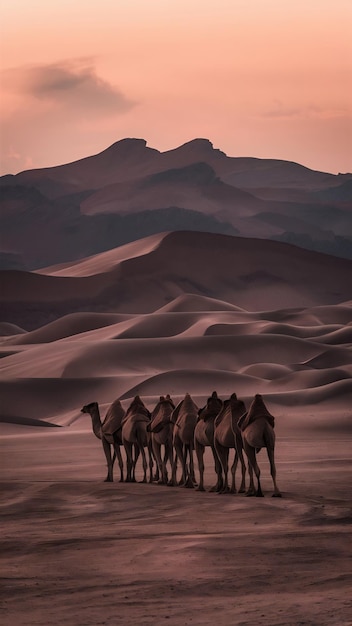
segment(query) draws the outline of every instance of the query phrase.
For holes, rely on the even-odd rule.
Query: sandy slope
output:
[[[37,272],[0,271],[0,284],[2,304],[2,320],[13,323],[27,330],[41,326],[48,322],[73,312],[150,313],[169,305],[176,299],[187,294],[215,299],[248,311],[259,311],[338,304],[351,299],[352,261],[301,249],[287,244],[257,239],[249,239],[209,233],[183,232],[172,232],[152,236],[81,261],[50,268]]]
[[[225,236],[206,267],[210,255],[207,236],[184,236],[181,256],[178,237],[164,235],[70,265],[35,273],[26,297],[39,309],[49,301],[54,320],[27,332],[7,319],[0,327],[0,366],[1,560],[2,582],[0,602],[6,623],[22,626],[95,626],[106,623],[151,625],[168,624],[295,626],[346,626],[351,624],[351,535],[352,512],[350,503],[352,423],[352,285],[349,262],[293,249],[279,246],[280,254],[273,248],[239,240],[234,258]],[[104,484],[105,464],[101,443],[92,435],[90,417],[80,412],[82,405],[97,400],[103,416],[111,402],[119,396],[125,409],[138,392],[151,411],[160,394],[170,393],[176,403],[188,390],[200,407],[215,388],[223,399],[235,391],[248,405],[255,393],[261,393],[276,419],[278,480],[284,499],[249,499],[241,495],[224,496],[156,485]],[[88,284],[101,299],[98,311],[89,299],[84,310],[62,310],[62,301],[70,303],[74,293],[86,298]],[[25,278],[15,272],[6,297],[12,297],[13,310],[23,307],[20,297]],[[124,308],[103,305],[104,288],[119,290],[124,276]],[[259,456],[266,497],[273,491],[264,450]],[[258,262],[272,277],[257,294]],[[206,488],[215,482],[212,458],[206,453]],[[204,279],[205,266],[208,292],[201,294],[195,280]],[[193,290],[186,290],[179,277],[192,277]],[[37,279],[48,281],[42,301]],[[285,285],[283,292],[272,278],[275,274]],[[56,301],[50,282],[59,281]],[[284,296],[289,290],[293,298],[286,305]],[[239,276],[247,276],[241,287]]]
[[[74,264],[43,270],[43,275],[29,274],[30,279],[54,281],[56,298],[46,282],[43,295],[34,280],[28,295],[37,308],[49,300],[51,312],[64,301],[70,306],[73,293],[82,297],[94,287],[98,295],[100,310],[70,313],[27,333],[6,323],[0,345],[0,385],[3,416],[15,418],[45,419],[62,424],[83,404],[93,400],[106,405],[120,395],[126,400],[138,392],[152,401],[162,393],[172,393],[180,398],[187,390],[205,399],[215,385],[220,395],[229,396],[234,390],[248,402],[255,393],[265,393],[278,408],[320,404],[334,408],[332,420],[344,422],[348,416],[347,406],[352,394],[351,346],[352,340],[351,262],[274,243],[198,233],[171,233],[148,238]],[[22,274],[14,273],[7,295],[19,311],[23,305]],[[116,312],[121,307],[104,306],[104,286],[115,292],[122,288],[124,314]],[[181,276],[187,276],[187,287],[202,280],[217,298],[201,295],[197,287],[190,293],[181,290]],[[161,308],[154,306],[161,300],[155,293],[166,293],[170,284],[182,291]],[[283,304],[289,290],[296,306],[292,308],[274,306],[278,301]],[[243,306],[244,295],[246,302],[255,302],[256,310]],[[232,295],[228,300],[218,297],[225,292]],[[152,309],[151,313],[138,313],[142,308]],[[258,279],[261,284],[261,299],[258,295]],[[92,302],[87,299],[84,303],[88,309]]]

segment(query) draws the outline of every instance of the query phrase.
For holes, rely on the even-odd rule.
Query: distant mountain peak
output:
[[[110,152],[128,153],[132,151],[143,151],[147,146],[147,141],[143,139],[139,138],[125,138],[115,142],[106,149],[102,151],[103,153]]]
[[[147,143],[145,139],[141,139],[134,137],[125,137],[125,139],[120,139],[109,146],[106,150],[121,150],[140,147],[146,148]],[[102,151],[105,152],[105,150]]]
[[[188,154],[203,155],[208,156],[213,153],[226,156],[225,153],[218,149],[214,148],[213,143],[209,140],[205,138],[196,138],[189,141],[176,148],[175,151],[182,152],[187,152]]]
[[[183,148],[187,146],[190,147],[199,147],[207,149],[213,149],[213,144],[209,139],[205,138],[195,138],[181,145],[180,148]]]

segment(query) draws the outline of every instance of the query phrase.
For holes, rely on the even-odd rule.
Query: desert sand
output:
[[[167,253],[177,254],[175,239],[162,234],[98,256],[31,274],[13,273],[13,285],[4,271],[4,303],[17,317],[0,322],[1,466],[1,608],[4,623],[25,626],[122,624],[127,625],[273,625],[346,626],[352,624],[351,459],[352,429],[352,279],[352,262],[292,249],[286,263],[278,261],[288,248],[270,241],[272,255],[265,255],[265,273],[259,274],[254,242],[239,240],[243,267],[231,266],[227,275],[220,273],[230,253],[224,244],[222,266],[209,268],[203,292],[197,282],[205,271],[205,258],[192,260],[188,234],[184,240],[184,269],[195,283],[182,284],[170,270]],[[188,391],[200,407],[214,389],[225,400],[235,391],[248,407],[255,393],[261,393],[275,419],[277,479],[283,499],[271,498],[273,489],[265,449],[258,454],[265,498],[248,498],[243,494],[219,494],[157,484],[123,483],[104,483],[106,465],[101,442],[93,435],[89,416],[79,412],[84,403],[99,401],[102,417],[113,400],[120,398],[125,410],[138,393],[151,411],[160,395],[169,393],[177,403]],[[205,484],[207,491],[216,481],[211,453],[205,455]],[[91,306],[81,310],[71,299],[76,287],[76,294],[86,298],[86,287],[94,289]],[[24,307],[15,278],[28,287]],[[35,324],[34,303],[44,304]],[[113,286],[120,295],[119,306],[113,306]],[[160,268],[147,283],[146,275],[158,263]],[[236,286],[227,284],[232,267]],[[142,479],[142,466],[137,466],[137,478]],[[49,290],[42,292],[43,278]],[[57,287],[55,300],[52,280]]]

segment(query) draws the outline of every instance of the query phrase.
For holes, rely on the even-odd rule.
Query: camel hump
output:
[[[122,425],[122,421],[125,415],[125,412],[119,399],[116,399],[109,407],[102,425],[102,429],[105,436],[105,434],[111,435],[121,429]]]
[[[199,418],[205,420],[212,419],[216,417],[221,410],[223,405],[222,400],[218,396],[215,390],[208,399],[206,404],[203,408],[198,411]]]
[[[113,401],[108,410],[108,413],[117,412],[121,412],[122,410],[124,414],[124,410],[121,403],[120,399],[117,399]]]
[[[151,414],[141,399],[139,395],[137,395],[133,400],[127,410],[125,418],[126,417],[128,417],[132,415],[141,414],[150,417]]]
[[[230,405],[231,407],[231,413],[232,417],[235,421],[237,424],[238,428],[240,428],[247,414],[246,411],[246,407],[243,401],[238,399],[236,401],[232,400]]]
[[[210,403],[218,402],[222,404],[222,401],[220,400],[216,391],[213,391],[210,397],[208,398],[207,403],[207,404]]]
[[[259,419],[266,419],[270,425],[274,428],[275,422],[274,416],[270,413],[265,404],[263,398],[261,394],[256,394],[252,402],[248,411],[247,415],[241,425],[241,429],[243,430],[251,423]]]
[[[215,427],[219,426],[222,421],[227,414],[230,406],[230,401],[231,400],[228,399],[224,400],[223,405],[215,419],[214,423]]]
[[[195,403],[191,397],[189,393],[186,393],[185,397],[176,407],[173,411],[171,417],[171,421],[175,423],[178,427],[181,421],[189,416],[193,416],[193,415],[197,416],[198,407]]]

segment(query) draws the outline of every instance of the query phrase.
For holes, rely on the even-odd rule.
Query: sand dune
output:
[[[352,261],[312,252],[281,243],[255,239],[248,239],[206,233],[174,232],[151,237],[66,267],[51,268],[40,273],[2,271],[0,277],[4,320],[30,330],[73,312],[149,313],[170,306],[177,310],[190,305],[186,298],[193,297],[193,306],[198,310],[209,304],[208,300],[201,301],[198,297],[211,298],[211,310],[220,306],[213,301],[224,301],[225,310],[232,306],[249,311],[261,311],[295,307],[306,307],[307,325],[321,321],[328,323],[330,305],[340,305],[338,323],[350,322],[350,307],[340,304],[349,300],[352,271]],[[288,320],[294,322],[294,310]]]
[[[74,313],[67,315],[36,330],[28,332],[16,338],[10,339],[11,345],[18,345],[48,343],[87,332],[98,328],[116,324],[129,318],[129,315],[117,314],[80,312],[82,313]]]
[[[244,626],[349,625],[352,604],[349,598],[352,512],[350,498],[352,412],[352,297],[351,263],[267,242],[198,235],[161,235],[105,254],[33,274],[6,273],[0,332],[0,390],[1,528],[2,608],[5,621],[18,626],[34,626],[115,623],[151,626],[169,621],[172,625],[227,626],[236,622]],[[261,393],[275,418],[277,474],[284,499],[246,498],[241,494],[222,495],[154,484],[104,483],[106,464],[101,442],[93,435],[90,415],[81,412],[82,405],[98,401],[102,418],[113,401],[119,397],[125,411],[137,393],[151,411],[162,394],[170,393],[176,404],[189,392],[200,407],[215,388],[223,400],[235,391],[248,407],[255,393]],[[264,450],[258,455],[265,497],[273,493],[269,466]],[[215,484],[214,463],[209,448],[205,452],[205,489]],[[137,464],[137,480],[142,478],[142,466]]]
[[[0,371],[4,379],[20,376],[43,378],[61,377],[66,378],[125,377],[124,393],[128,392],[128,376],[158,375],[164,372],[199,366],[234,372],[262,363],[269,367],[267,374],[262,370],[262,378],[267,381],[273,373],[272,367],[289,367],[293,373],[300,367],[323,370],[349,365],[350,353],[352,308],[349,300],[351,263],[277,244],[202,234],[175,233],[152,237],[65,267],[43,269],[43,275],[30,273],[30,296],[25,295],[23,274],[12,274],[12,282],[6,296],[19,311],[26,296],[45,307],[41,292],[44,287],[44,301],[51,300],[50,311],[76,307],[73,293],[83,301],[84,293],[89,293],[84,306],[97,307],[91,293],[99,299],[99,307],[111,312],[82,311],[63,315],[57,320],[25,334],[5,335],[2,340],[3,354],[9,355],[0,362]],[[192,275],[193,285],[202,280],[215,297],[185,290],[177,279],[180,294],[170,297],[175,285],[174,271],[181,277],[184,271],[183,265],[187,266],[188,284]],[[305,298],[309,306],[314,301],[316,306],[277,309],[271,295],[270,274],[277,279],[272,288],[281,304],[285,301],[286,285],[291,290],[296,304]],[[156,282],[168,296],[169,302],[159,308],[155,290]],[[113,306],[106,294],[111,293],[112,285],[117,292],[123,290],[124,298]],[[222,298],[227,280],[232,284],[231,301]],[[263,281],[263,260],[266,267],[261,301],[257,290],[258,280]],[[245,309],[243,299],[256,301],[257,311]],[[32,278],[55,281],[36,286]],[[284,264],[280,255],[290,253]],[[213,263],[209,259],[212,255],[221,258]],[[339,288],[341,301],[334,304]],[[139,313],[141,308],[152,309],[149,313]],[[267,304],[270,300],[271,310],[259,305]],[[116,313],[122,308],[129,311],[124,314]],[[242,267],[245,260],[248,273]],[[330,304],[320,304],[328,299]]]
[[[1,322],[0,325],[0,337],[7,336],[12,336],[16,334],[19,334],[26,333],[26,331],[18,326],[9,322]]]
[[[297,404],[310,406],[317,400],[329,407],[338,397],[334,390],[338,389],[341,397],[336,405],[336,415],[344,416],[351,392],[350,383],[352,374],[350,325],[343,324],[352,308],[347,304],[325,307],[252,312],[218,300],[185,294],[164,307],[148,314],[78,313],[66,316],[35,331],[3,337],[0,343],[5,358],[0,360],[1,394],[5,414],[45,419],[60,423],[69,421],[67,415],[79,411],[81,405],[95,399],[106,406],[120,395],[126,402],[137,393],[147,397],[150,404],[162,393],[172,393],[180,399],[187,390],[196,394],[201,403],[214,387],[225,397],[235,391],[247,401],[256,393],[268,394],[277,407]],[[319,322],[319,315],[330,323]]]
[[[153,251],[160,243],[163,237],[162,233],[137,241],[133,242],[97,255],[92,256],[82,260],[62,264],[46,268],[40,270],[36,270],[36,274],[41,274],[53,276],[76,277],[90,276],[108,272],[114,270],[118,264],[123,261],[145,255]]]

